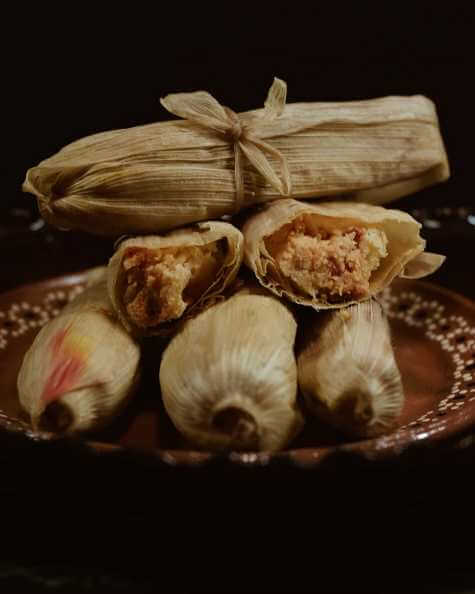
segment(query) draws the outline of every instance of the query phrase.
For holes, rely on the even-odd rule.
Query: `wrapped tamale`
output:
[[[421,225],[407,213],[394,209],[354,202],[324,202],[318,203],[300,202],[290,198],[263,205],[259,212],[249,217],[243,227],[245,242],[245,263],[253,270],[261,284],[279,296],[283,296],[299,304],[312,306],[318,309],[337,308],[364,300],[384,289],[397,276],[420,278],[436,270],[444,260],[444,256],[423,252],[426,243],[420,236]]]
[[[383,434],[394,428],[404,403],[403,387],[391,343],[390,327],[382,307],[374,298],[365,302],[335,311],[307,313],[299,326],[301,330],[297,355],[299,385],[309,410],[320,418],[353,437],[369,437]]]
[[[286,84],[276,78],[263,108],[238,114],[220,104],[209,94],[203,91],[167,95],[161,103],[170,112],[184,119],[95,134],[72,143],[27,171],[23,188],[37,197],[42,217],[58,227],[109,235],[161,232],[191,223],[233,214],[244,207],[288,196],[302,199],[345,195],[354,200],[379,204],[407,195],[448,178],[449,169],[434,104],[424,96],[392,96],[362,101],[285,104]]]
[[[111,301],[124,326],[135,335],[169,334],[173,329],[174,322],[185,314],[191,315],[219,298],[223,290],[235,279],[243,259],[243,238],[241,232],[230,223],[211,221],[170,232],[162,236],[154,235],[127,239],[120,243],[109,264],[108,271],[108,288]]]
[[[160,367],[160,382],[162,397],[166,410],[176,427],[193,443],[203,448],[214,450],[226,449],[245,450],[277,450],[288,444],[301,428],[303,420],[296,403],[297,389],[297,372],[293,349],[297,326],[294,317],[284,304],[270,294],[246,286],[225,301],[212,306],[192,319],[187,320],[165,350]]]
[[[132,395],[138,383],[140,354],[140,347],[121,325],[108,298],[104,270],[94,270],[90,276],[91,284],[53,319],[42,328],[24,357],[18,378],[18,392],[21,405],[29,415],[34,429],[59,434],[68,434],[97,429],[109,423],[122,409]]]

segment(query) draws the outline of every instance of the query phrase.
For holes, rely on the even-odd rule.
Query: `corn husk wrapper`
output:
[[[302,215],[310,214],[314,217],[315,225],[336,229],[344,229],[354,225],[383,230],[388,240],[386,257],[382,259],[379,266],[373,273],[370,279],[369,296],[376,294],[388,286],[396,276],[403,276],[407,278],[419,278],[431,273],[443,263],[446,257],[436,254],[424,254],[425,240],[421,238],[419,233],[421,225],[407,213],[397,210],[362,203],[342,202],[311,203],[285,199],[263,206],[261,210],[246,221],[242,229],[245,239],[244,261],[255,274],[260,283],[278,296],[283,296],[299,304],[311,306],[317,309],[339,308],[357,302],[350,299],[337,303],[328,303],[319,297],[301,294],[281,272],[275,260],[267,249],[266,240],[280,229]]]
[[[108,299],[105,278],[105,268],[91,271],[89,286],[54,318],[41,329],[25,356],[18,377],[18,392],[21,405],[30,416],[33,428],[60,434],[67,434],[97,429],[109,423],[123,408],[138,384],[140,352],[139,346],[126,332],[118,320]]]
[[[371,437],[383,434],[393,429],[396,424],[404,403],[403,387],[391,343],[390,327],[380,304],[374,299],[341,310],[319,313],[313,312],[306,315],[301,326],[301,338],[297,356],[299,385],[309,410],[322,420],[341,430],[351,437]]]
[[[424,96],[391,96],[363,101],[285,104],[286,84],[276,78],[270,89],[264,108],[238,114],[220,104],[205,91],[169,95],[160,101],[168,111],[184,119],[95,134],[72,143],[27,171],[23,188],[37,197],[42,216],[55,226],[109,235],[162,232],[180,226],[236,213],[244,207],[288,196],[299,198],[345,196],[358,201],[383,204],[449,178],[449,168],[434,104]]]
[[[296,405],[297,387],[296,365],[293,349],[297,326],[293,316],[284,304],[272,296],[259,290],[244,288],[224,302],[216,304],[187,322],[171,341],[163,356],[160,368],[160,382],[162,397],[166,410],[176,427],[192,442],[202,448],[213,450],[229,449],[246,450],[277,450],[284,447],[302,427],[303,419]]]
[[[177,320],[172,320],[153,327],[146,328],[137,326],[128,314],[124,302],[124,294],[127,288],[125,275],[122,265],[124,258],[129,248],[142,248],[153,251],[165,248],[184,248],[194,246],[203,246],[222,240],[226,240],[227,252],[223,265],[201,296],[187,307],[183,317],[186,318],[222,298],[221,294],[227,286],[231,284],[238,272],[243,259],[244,242],[241,231],[229,223],[217,221],[210,221],[205,223],[200,223],[191,227],[176,230],[162,236],[149,236],[130,238],[120,243],[108,266],[108,293],[114,308],[121,321],[128,331],[139,336],[161,335],[165,336],[171,333],[176,328]]]

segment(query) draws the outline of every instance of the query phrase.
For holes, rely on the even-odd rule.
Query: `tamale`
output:
[[[307,313],[302,321],[297,356],[299,385],[309,409],[315,415],[353,437],[369,437],[386,433],[394,427],[402,410],[404,399],[403,387],[391,343],[390,328],[382,307],[376,300],[372,299],[365,302],[335,311]]]
[[[191,223],[233,214],[247,206],[289,196],[300,199],[339,196],[376,204],[385,203],[449,178],[449,168],[434,104],[424,96],[392,96],[362,101],[285,104],[286,84],[275,78],[264,108],[237,114],[203,91],[173,94],[162,99],[162,106],[184,120],[163,122],[95,134],[71,143],[27,171],[23,189],[37,197],[42,217],[57,227],[108,235],[161,232]]]
[[[190,441],[203,448],[214,450],[226,449],[245,450],[277,450],[288,444],[301,428],[303,419],[296,403],[297,391],[297,372],[293,349],[297,326],[295,319],[286,306],[270,294],[246,286],[223,302],[214,305],[186,322],[173,338],[163,354],[160,369],[160,382],[162,397],[166,410],[174,424]]]
[[[243,258],[243,238],[241,232],[230,223],[212,221],[169,232],[161,236],[154,235],[127,239],[120,243],[108,266],[108,288],[111,301],[124,326],[135,335],[140,336],[159,334],[166,335],[173,331],[176,321],[184,315],[189,316],[220,298],[221,293],[236,277]]]
[[[397,276],[416,278],[430,274],[442,264],[445,258],[441,255],[424,253],[425,241],[420,235],[421,225],[406,212],[362,203],[341,201],[313,203],[285,199],[262,206],[260,211],[248,218],[243,227],[245,242],[244,261],[254,272],[261,284],[279,296],[283,296],[299,304],[312,306],[317,309],[337,308],[364,300],[384,289]]]
[[[63,309],[58,316],[49,322],[41,329],[24,357],[18,378],[18,392],[21,405],[29,415],[34,429],[59,434],[68,434],[96,429],[108,424],[122,409],[132,395],[138,383],[139,375],[140,348],[133,338],[126,332],[117,318],[108,298],[104,270],[93,269],[91,276],[92,284]]]

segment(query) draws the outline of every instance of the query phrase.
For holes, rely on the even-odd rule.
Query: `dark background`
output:
[[[104,42],[85,49],[74,46],[74,36],[67,38],[64,61],[61,54],[65,41],[59,36],[56,53],[40,43],[33,46],[34,52],[6,64],[6,82],[4,86],[2,136],[5,157],[0,160],[2,191],[0,202],[0,239],[7,236],[15,254],[5,262],[0,288],[7,289],[26,282],[77,270],[104,262],[111,254],[112,242],[78,234],[64,233],[35,225],[37,210],[34,198],[20,189],[26,170],[73,140],[100,131],[143,124],[170,118],[158,100],[167,93],[203,89],[238,112],[262,106],[274,75],[283,78],[288,83],[288,101],[356,100],[394,94],[424,94],[435,102],[451,168],[451,177],[449,181],[396,202],[394,206],[408,210],[422,221],[438,219],[438,227],[428,226],[423,231],[429,250],[444,252],[451,258],[434,280],[474,298],[475,294],[463,271],[458,273],[466,248],[465,244],[456,244],[446,235],[470,238],[475,227],[466,221],[475,203],[471,184],[473,141],[471,73],[473,69],[473,52],[462,49],[470,40],[469,15],[459,14],[454,21],[438,19],[438,30],[430,19],[420,24],[419,43],[413,46],[415,31],[410,35],[402,16],[392,21],[394,37],[375,27],[370,36],[360,29],[360,45],[353,46],[344,29],[326,44],[314,34],[322,49],[297,46],[279,47],[230,47],[226,45],[188,47],[177,38],[172,47],[158,41],[142,51],[140,45],[134,45],[135,54],[122,44]],[[466,207],[469,211],[461,216],[456,207]],[[362,50],[376,47],[380,43],[380,52]],[[452,209],[443,214],[437,207]],[[37,232],[29,233],[31,224]]]
[[[0,584],[5,591],[103,592],[122,591],[180,591],[469,592],[474,585],[473,500],[474,455],[470,449],[431,451],[388,464],[366,463],[346,457],[315,473],[278,464],[263,471],[232,470],[223,462],[195,471],[167,468],[137,456],[93,458],[77,446],[33,446],[3,434],[0,438],[2,567]],[[475,229],[466,219],[475,206],[472,184],[473,126],[473,16],[469,10],[416,6],[404,12],[399,5],[349,8],[342,2],[332,13],[297,6],[271,7],[264,18],[256,19],[255,7],[217,4],[218,20],[203,28],[199,8],[180,7],[182,15],[155,15],[129,10],[130,22],[117,26],[117,13],[109,14],[105,26],[97,24],[96,11],[75,6],[61,24],[44,24],[32,10],[4,22],[2,88],[2,141],[0,213],[1,289],[103,262],[111,253],[110,241],[38,227],[35,201],[20,191],[25,171],[72,140],[98,131],[141,124],[169,118],[157,100],[166,93],[204,89],[237,112],[261,106],[274,76],[287,80],[289,102],[362,99],[393,94],[425,94],[436,103],[452,171],[451,180],[398,202],[397,207],[419,210],[421,220],[437,220],[440,226],[423,228],[431,249],[448,254],[448,262],[433,280],[475,298],[475,285],[472,260]]]
[[[425,94],[435,102],[452,167],[452,178],[448,186],[438,187],[411,199],[410,204],[417,200],[418,205],[447,204],[454,205],[466,203],[471,150],[470,111],[473,104],[471,85],[472,56],[446,53],[435,55],[366,55],[349,53],[344,55],[319,55],[303,49],[230,49],[200,47],[193,49],[175,50],[171,56],[158,53],[150,73],[145,73],[143,63],[134,68],[130,58],[123,64],[120,57],[102,64],[100,59],[92,64],[82,63],[81,57],[73,56],[66,72],[53,71],[47,79],[44,71],[31,68],[27,77],[17,71],[11,73],[13,88],[2,98],[4,102],[3,142],[8,149],[8,157],[1,164],[4,194],[2,206],[26,204],[30,197],[21,195],[21,185],[26,169],[56,152],[64,145],[86,135],[100,131],[149,123],[173,117],[158,103],[161,97],[171,92],[207,90],[223,104],[232,107],[236,112],[262,107],[274,75],[284,79],[288,85],[288,102],[305,101],[340,101],[364,99],[389,95]]]

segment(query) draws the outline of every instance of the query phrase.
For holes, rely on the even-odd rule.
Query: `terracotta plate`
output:
[[[263,465],[273,458],[284,456],[302,464],[317,463],[334,451],[355,451],[372,458],[394,457],[415,442],[432,442],[460,434],[475,426],[475,304],[457,294],[428,283],[417,281],[399,280],[382,295],[391,320],[396,357],[402,374],[406,397],[406,402],[397,430],[386,436],[369,440],[349,442],[340,435],[314,421],[308,421],[305,429],[288,451],[270,455],[265,453],[229,453],[230,462]],[[47,435],[33,433],[19,406],[16,389],[16,377],[24,354],[41,325],[56,315],[67,302],[82,290],[84,275],[75,274],[19,288],[0,296],[0,430],[20,432],[28,439],[37,440],[48,439]],[[100,434],[89,436],[87,442],[93,449],[102,451],[130,448],[149,452],[170,464],[197,464],[213,458],[212,454],[194,451],[176,431],[161,407],[158,383],[158,368],[160,353],[149,350],[145,358],[145,377],[141,391],[125,413],[108,429]]]

